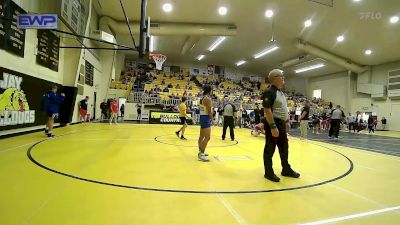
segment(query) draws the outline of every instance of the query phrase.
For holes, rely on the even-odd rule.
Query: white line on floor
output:
[[[13,147],[3,150],[0,151],[0,153],[6,152],[17,149],[23,147],[31,145],[37,142],[38,141],[33,141],[35,142],[30,142],[25,144]]]
[[[224,196],[218,193],[215,195],[217,196],[219,200],[233,217],[239,225],[248,225],[248,223],[246,221],[233,207],[224,197]],[[209,180],[206,178],[208,180],[206,180],[211,190],[216,190],[216,188],[214,184]]]
[[[234,209],[230,203],[226,201],[224,197],[220,194],[217,194],[217,195],[219,199],[225,207],[229,212],[235,219],[240,225],[248,225],[246,221],[242,218],[240,214]]]
[[[61,188],[57,188],[55,192],[54,192],[46,199],[36,208],[27,216],[21,221],[20,225],[23,225],[29,222],[33,217],[37,215],[39,211],[40,211],[44,208],[53,200],[58,196],[62,193],[61,192],[65,190],[67,188],[65,187]]]
[[[1,153],[9,151],[18,149],[19,148],[35,144],[36,143],[39,141],[44,140],[42,139],[46,139],[46,137],[42,137],[44,138],[37,140],[33,142],[26,143],[22,145],[17,146],[2,150],[0,152]],[[68,132],[61,135],[63,135],[72,134],[77,132],[73,131],[72,132]]]
[[[377,214],[383,213],[400,209],[400,206],[396,206],[394,207],[386,208],[378,210],[370,211],[367,212],[350,215],[345,216],[341,217],[327,219],[313,222],[301,224],[298,225],[319,225],[332,223],[342,221],[347,220],[364,217]]]
[[[332,183],[327,183],[326,185],[330,186],[334,188],[344,192],[358,198],[376,205],[382,207],[386,207],[386,206],[376,201],[370,199],[364,196],[346,189],[342,187],[336,185]],[[324,181],[320,179],[315,177],[308,174],[304,174],[307,176],[317,180],[321,182]]]
[[[369,167],[361,165],[360,165],[358,162],[356,167],[358,167],[370,170],[375,171],[379,171],[379,170]]]

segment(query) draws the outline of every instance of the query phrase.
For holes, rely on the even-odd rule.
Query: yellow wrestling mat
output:
[[[98,124],[83,124],[56,129],[56,138],[46,140],[41,132],[0,140],[0,176],[1,184],[0,225],[27,224],[88,225],[141,224],[183,224],[237,224],[241,225],[260,224],[292,225],[331,224],[377,224],[394,225],[400,222],[400,179],[396,172],[400,170],[400,158],[331,144],[301,140],[290,137],[290,148],[289,161],[294,169],[302,174],[300,179],[281,177],[281,183],[273,183],[263,178],[263,137],[251,137],[249,129],[236,129],[236,141],[221,140],[221,128],[213,128],[211,141],[207,150],[211,162],[207,163],[197,161],[197,142],[199,127],[189,126],[186,133],[187,141],[179,140],[174,133],[180,126],[122,124],[118,125]],[[280,162],[278,150],[274,157],[274,167],[276,174],[280,176]]]

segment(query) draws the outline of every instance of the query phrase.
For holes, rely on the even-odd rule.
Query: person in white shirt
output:
[[[336,109],[333,110],[331,114],[331,126],[329,132],[329,137],[333,138],[338,139],[339,132],[340,128],[340,124],[342,120],[345,116],[343,111],[341,109],[340,105],[338,105],[337,104]]]
[[[348,118],[347,116],[348,129],[350,133],[352,129],[354,132],[355,133],[356,132],[356,128],[355,124],[356,120],[355,116],[354,116],[350,113],[349,114]]]

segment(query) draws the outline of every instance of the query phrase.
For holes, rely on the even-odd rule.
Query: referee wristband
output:
[[[276,123],[273,123],[269,125],[271,129],[273,129],[277,128],[277,127]]]

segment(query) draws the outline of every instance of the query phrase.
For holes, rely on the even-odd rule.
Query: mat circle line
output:
[[[349,162],[349,167],[347,171],[341,175],[331,179],[313,184],[306,185],[286,188],[276,189],[247,190],[241,191],[217,191],[219,190],[211,191],[192,190],[172,189],[153,188],[147,187],[133,186],[114,183],[107,182],[80,177],[75,175],[66,173],[49,167],[41,163],[35,159],[32,155],[32,151],[40,144],[48,140],[55,140],[48,138],[37,142],[30,146],[27,151],[27,156],[31,162],[40,167],[48,171],[61,175],[74,179],[87,182],[109,186],[123,188],[146,191],[167,192],[178,193],[201,194],[248,194],[263,193],[278,192],[298,190],[303,189],[310,188],[327,184],[336,181],[345,177],[351,173],[354,169],[354,165],[351,159],[345,155],[331,148],[314,144],[313,145],[319,146],[325,148],[334,152],[345,158]],[[62,135],[58,136],[57,139],[67,135],[76,134],[80,132],[76,132],[70,134]]]

